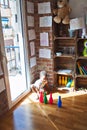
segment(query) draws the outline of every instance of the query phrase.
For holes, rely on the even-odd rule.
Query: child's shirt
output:
[[[39,89],[41,84],[42,84],[43,81],[40,79],[38,79],[34,84],[35,87]]]

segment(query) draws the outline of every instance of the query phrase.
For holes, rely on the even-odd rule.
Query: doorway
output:
[[[26,47],[24,43],[23,35],[24,35],[23,31],[22,14],[22,9],[21,4],[22,6],[21,0],[1,0],[1,18],[3,31],[4,41],[5,52],[6,54],[7,62],[8,76],[10,89],[10,93],[11,101],[13,102],[15,101],[21,96],[28,91],[29,91],[30,82],[29,81],[29,73],[27,67],[27,64],[24,63],[26,63],[28,58],[27,59]],[[26,70],[27,69],[27,72]]]

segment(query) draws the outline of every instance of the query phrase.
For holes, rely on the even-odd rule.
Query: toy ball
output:
[[[84,44],[83,56],[87,56],[87,39],[86,41],[85,39]]]

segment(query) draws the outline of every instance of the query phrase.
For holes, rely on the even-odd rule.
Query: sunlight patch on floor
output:
[[[56,91],[58,92],[53,92],[52,95],[54,102],[58,100],[58,96],[61,96],[61,98],[67,98],[77,96],[83,95],[87,94],[87,89],[86,91],[82,90],[78,90],[80,91],[76,91],[64,93],[64,90],[62,94],[62,90],[61,92]],[[39,101],[40,100],[36,100],[36,93],[31,92],[27,98],[22,102],[22,105],[30,103],[38,103]],[[50,94],[47,94],[47,100],[49,100]]]

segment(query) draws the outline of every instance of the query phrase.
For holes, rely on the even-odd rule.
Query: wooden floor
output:
[[[0,119],[0,130],[87,130],[87,94],[83,93],[77,94],[73,93],[62,95],[61,93],[62,101],[62,108],[58,108],[57,105],[57,98],[59,94],[58,92],[53,94],[54,101],[53,105],[36,102],[31,98],[32,96],[30,95],[24,100],[13,110],[12,110],[6,114],[2,117]],[[46,97],[49,98],[49,95]]]

